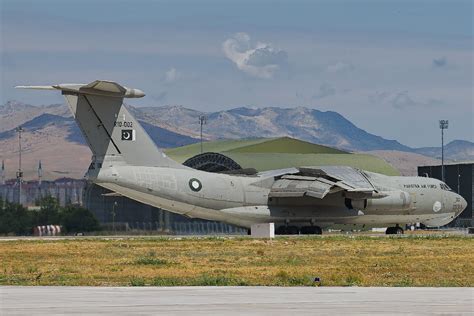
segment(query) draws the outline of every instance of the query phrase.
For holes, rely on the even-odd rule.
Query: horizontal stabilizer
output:
[[[15,86],[15,88],[20,89],[27,89],[44,90],[54,90],[58,89],[53,86]]]
[[[101,80],[97,80],[88,84],[62,84],[46,86],[17,86],[14,88],[25,89],[48,90],[60,90],[64,93],[84,94],[89,95],[94,95],[110,97],[127,98],[140,98],[146,95],[144,92],[138,89],[134,89],[128,88],[117,83],[112,81]]]

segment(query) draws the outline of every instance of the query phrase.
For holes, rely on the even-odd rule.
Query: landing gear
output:
[[[393,227],[389,227],[386,229],[386,233],[387,235],[394,234],[404,234],[404,230],[399,226],[398,225]]]
[[[305,226],[301,228],[301,234],[307,234],[322,235],[322,229],[318,226]]]
[[[275,234],[280,235],[295,235],[299,234],[299,230],[298,227],[294,226],[280,226],[276,229]]]
[[[284,225],[286,226],[280,226],[275,230],[275,234],[278,235],[296,235],[300,234],[309,235],[321,235],[322,233],[322,229],[318,226],[304,226],[300,228],[296,226],[289,226]]]
[[[299,230],[298,227],[294,226],[287,226],[287,234],[290,235],[297,235],[299,234]]]

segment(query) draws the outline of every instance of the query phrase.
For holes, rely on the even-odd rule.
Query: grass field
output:
[[[49,285],[138,286],[148,285],[159,286],[192,285],[259,285],[310,286],[315,285],[314,278],[319,277],[323,286],[474,286],[474,238],[452,237],[411,236],[404,238],[325,236],[327,237],[279,238],[271,241],[242,238],[169,239],[161,238],[146,239],[100,240],[90,239],[84,240],[0,241],[0,285]]]

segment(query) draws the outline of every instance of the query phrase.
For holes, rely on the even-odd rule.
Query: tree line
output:
[[[36,205],[41,208],[38,210],[30,210],[19,204],[11,202],[5,201],[0,197],[0,234],[4,235],[8,234],[25,235],[32,235],[34,226],[53,225],[60,225],[64,233],[70,233],[96,231],[100,230],[100,224],[92,212],[85,208],[73,205],[68,205],[64,207],[60,206],[58,200],[50,196],[38,200]]]

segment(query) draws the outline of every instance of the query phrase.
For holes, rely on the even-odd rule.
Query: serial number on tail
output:
[[[133,128],[133,122],[131,121],[115,121],[114,123],[114,127],[118,127],[121,128],[119,127]]]

